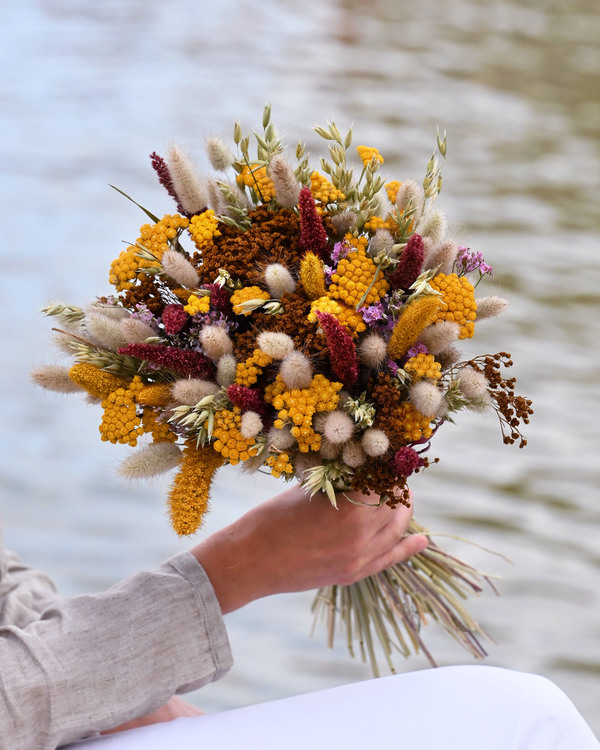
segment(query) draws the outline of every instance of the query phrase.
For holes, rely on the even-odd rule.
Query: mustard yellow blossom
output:
[[[427,378],[436,380],[441,377],[441,364],[435,360],[433,355],[421,352],[408,360],[404,366],[405,371],[411,373],[415,379]]]
[[[276,197],[276,190],[273,182],[267,174],[267,170],[265,166],[260,166],[255,164],[250,168],[247,166],[244,167],[241,173],[236,176],[236,180],[239,185],[245,185],[253,190],[263,202],[267,202]]]
[[[209,312],[210,306],[210,296],[198,296],[193,294],[188,297],[187,303],[184,307],[184,311],[191,316],[196,314]]]
[[[399,190],[402,184],[402,182],[395,180],[386,184],[385,187],[388,197],[391,203],[395,204]]]
[[[208,209],[202,213],[192,216],[189,223],[188,230],[192,238],[197,249],[201,251],[212,244],[213,238],[220,236],[221,232],[217,229],[219,222],[213,209]]]
[[[384,159],[377,148],[364,146],[365,145],[359,145],[356,149],[360,157],[362,162],[365,167],[369,165],[374,157],[380,164],[384,164]]]
[[[235,383],[244,386],[249,387],[256,383],[264,368],[273,361],[272,357],[260,349],[256,349],[250,357],[237,365]]]
[[[459,339],[471,338],[474,333],[474,323],[476,316],[477,304],[474,297],[474,288],[466,276],[459,277],[456,273],[447,275],[439,272],[430,283],[432,287],[442,293],[445,306],[438,313],[435,320],[445,320],[458,323],[460,327]]]
[[[322,260],[312,252],[307,252],[302,259],[300,265],[300,281],[308,298],[313,299],[326,295],[325,284],[324,270]]]
[[[353,337],[366,330],[366,325],[361,314],[353,308],[350,307],[327,296],[323,296],[311,303],[311,311],[307,317],[310,322],[316,323],[318,319],[316,313],[319,312],[325,312],[332,315],[343,325],[349,330]]]
[[[69,371],[69,378],[93,397],[102,399],[107,397],[111,393],[119,388],[126,388],[129,384],[129,380],[119,377],[107,372],[103,371],[91,364],[85,363],[77,363],[72,366]]]
[[[148,408],[143,410],[142,423],[145,434],[151,434],[154,442],[176,442],[177,436],[172,430],[167,422],[159,421],[157,413],[154,409]],[[140,400],[138,395],[138,402]]]
[[[143,386],[139,376],[135,376],[127,388],[118,388],[104,399],[101,404],[104,410],[101,424],[99,428],[102,440],[114,443],[128,444],[133,447],[137,445],[137,438],[145,432],[141,424],[141,419],[137,412],[135,399],[137,394]]]
[[[419,297],[403,307],[402,312],[392,332],[388,345],[388,354],[394,359],[401,359],[412,345],[416,342],[422,330],[435,320],[440,310],[446,306],[440,297],[436,295],[428,294]]]
[[[257,286],[251,286],[249,287],[243,287],[242,289],[234,291],[231,297],[231,303],[236,314],[250,315],[252,311],[244,311],[243,307],[243,303],[253,299],[269,300],[271,295]]]
[[[336,269],[331,278],[331,283],[329,289],[329,295],[340,300],[350,307],[356,307],[364,296],[370,286],[371,287],[362,304],[364,306],[375,304],[385,295],[389,288],[389,284],[385,279],[383,272],[378,269],[363,247],[359,247],[340,260]],[[376,275],[376,282],[371,286]]]
[[[235,406],[233,410],[223,409],[216,412],[213,433],[214,441],[211,447],[232,465],[236,465],[241,461],[245,461],[257,454],[257,449],[252,447],[256,441],[252,437],[246,438],[241,434],[241,410]]]
[[[314,200],[320,202],[324,205],[345,200],[346,196],[337,188],[327,178],[316,171],[313,171],[310,176],[311,184],[311,190]]]
[[[271,468],[271,474],[276,478],[280,478],[284,474],[289,474],[293,473],[293,467],[291,463],[289,454],[282,452],[275,456],[271,456],[266,460],[265,464]]]

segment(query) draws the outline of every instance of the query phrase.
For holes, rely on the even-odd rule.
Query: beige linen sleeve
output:
[[[55,599],[32,621],[25,625],[0,623],[0,750],[52,750],[62,744],[88,736],[159,708],[174,694],[198,688],[223,676],[232,665],[231,652],[219,605],[207,575],[191,553],[184,551],[154,571],[137,573],[102,594]],[[0,564],[4,569],[0,587],[10,581],[7,557]]]

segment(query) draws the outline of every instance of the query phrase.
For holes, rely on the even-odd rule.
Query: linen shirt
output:
[[[53,750],[60,745],[85,737],[158,709],[174,694],[190,691],[222,677],[232,666],[232,656],[218,601],[205,571],[190,552],[180,553],[153,571],[138,572],[103,593],[66,598],[59,597],[49,577],[22,564],[18,557],[4,548],[0,528],[0,750]]]

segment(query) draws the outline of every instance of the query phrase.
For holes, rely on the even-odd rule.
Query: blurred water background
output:
[[[506,554],[513,564],[452,540],[443,542],[476,565],[501,576],[499,598],[488,592],[469,606],[495,640],[486,663],[545,674],[564,689],[596,731],[600,732],[600,541],[599,482],[600,281],[598,192],[600,115],[600,7],[592,0],[457,0],[449,4],[439,0],[324,0],[320,3],[174,0],[24,0],[0,5],[0,132],[2,229],[0,291],[2,318],[0,501],[8,543],[27,560],[50,571],[66,595],[98,590],[187,546],[170,532],[164,509],[165,482],[127,487],[114,473],[125,451],[98,440],[99,408],[35,389],[27,377],[32,365],[54,361],[49,323],[37,310],[54,299],[80,304],[108,291],[108,265],[144,221],[138,209],[107,186],[117,185],[160,216],[173,208],[155,179],[146,155],[175,138],[206,168],[202,140],[211,133],[230,138],[235,118],[248,130],[259,125],[264,102],[272,101],[275,122],[293,146],[302,137],[317,159],[325,148],[309,127],[333,118],[343,130],[354,122],[356,142],[378,146],[385,157],[384,173],[391,178],[420,177],[435,144],[436,125],[448,132],[448,158],[440,203],[462,243],[482,252],[497,272],[482,294],[498,291],[512,301],[506,316],[480,325],[468,353],[512,351],[520,391],[535,400],[526,450],[502,446],[495,415],[463,417],[439,432],[433,447],[441,462],[413,482],[418,519],[433,530],[459,534]],[[229,677],[192,697],[209,712],[368,678],[369,668],[348,656],[341,641],[329,652],[321,629],[311,638],[310,593],[262,600],[227,618],[237,664]],[[280,487],[262,475],[248,484],[232,469],[219,475],[207,534]],[[441,664],[469,663],[470,657],[432,627],[428,643]],[[399,663],[400,671],[427,668],[424,658]]]

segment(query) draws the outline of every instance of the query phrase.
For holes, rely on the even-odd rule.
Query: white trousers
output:
[[[458,666],[427,670],[366,681],[276,701],[200,717],[188,718],[89,740],[70,746],[73,750],[224,750],[239,748],[246,750],[364,750],[368,748],[401,748],[405,750],[557,750],[599,750],[600,744],[572,703],[554,683],[540,676],[485,666]]]

